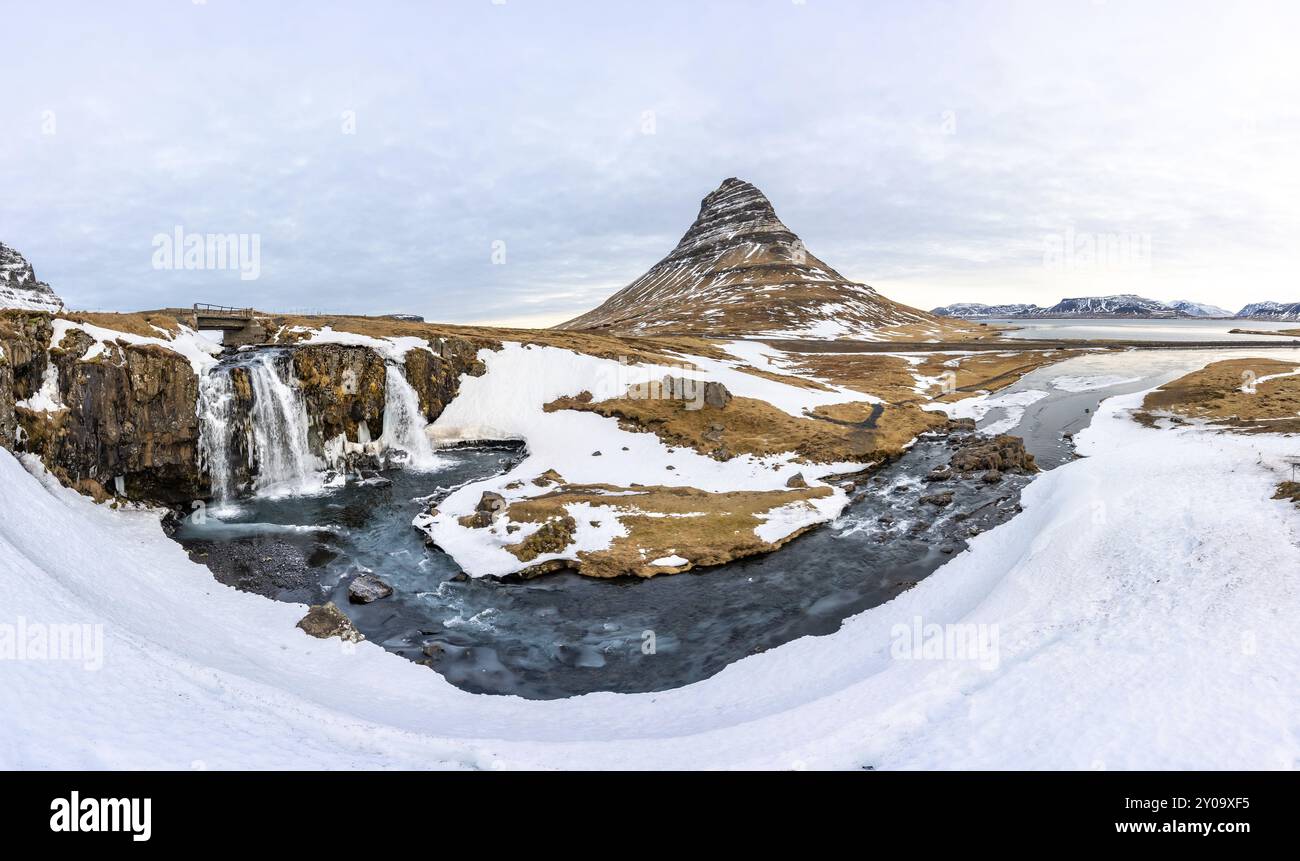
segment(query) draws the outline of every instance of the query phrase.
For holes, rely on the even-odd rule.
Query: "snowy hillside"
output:
[[[1183,300],[1167,303],[1130,294],[1068,298],[1046,309],[1032,304],[989,305],[978,303],[958,303],[933,309],[932,313],[941,316],[958,318],[1075,317],[1103,318],[1118,317],[1168,318],[1173,317],[1231,317],[1231,313],[1215,306]]]
[[[975,318],[1001,318],[1027,316],[1031,314],[1042,310],[1039,306],[1032,304],[1013,304],[991,305],[979,303],[958,303],[932,309],[931,313],[940,316],[968,319]]]
[[[47,284],[36,279],[32,266],[21,254],[4,243],[0,243],[0,308],[11,308],[57,312],[64,304]]]
[[[1035,313],[1031,316],[1054,317],[1139,317],[1154,318],[1187,316],[1183,313],[1160,301],[1146,298],[1131,294],[1120,294],[1108,296],[1067,298],[1053,306]]]
[[[97,506],[0,450],[0,583],[8,623],[102,625],[102,664],[42,659],[0,660],[0,722],[10,743],[0,747],[0,766],[11,768],[157,768],[180,769],[367,767],[482,769],[549,768],[1295,768],[1300,762],[1293,693],[1300,688],[1300,638],[1288,620],[1300,613],[1300,589],[1288,573],[1300,567],[1300,535],[1291,503],[1268,499],[1293,447],[1285,438],[1143,429],[1126,416],[1141,394],[1108,401],[1079,441],[1087,457],[1042,475],[1025,492],[1023,515],[972,540],[971,548],[899,598],[851,618],[835,634],[800,639],[739,661],[704,682],[651,694],[596,694],[551,702],[471,694],[374,644],[311,639],[293,626],[305,609],[223,587],[162,534],[154,514]],[[997,650],[987,661],[899,659],[892,644],[920,618],[927,623],[998,623]]]
[[[1186,300],[1176,300],[1167,304],[1170,308],[1193,317],[1222,318],[1233,317],[1232,313],[1218,306]]]
[[[1268,301],[1246,305],[1234,316],[1238,318],[1260,319],[1286,321],[1300,321],[1300,303],[1280,303]]]

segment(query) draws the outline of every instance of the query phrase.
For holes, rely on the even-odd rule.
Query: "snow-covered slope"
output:
[[[1222,318],[1233,317],[1232,313],[1218,306],[1186,300],[1176,300],[1166,304],[1173,309],[1193,317]]]
[[[1042,310],[1039,306],[1032,304],[1014,304],[991,305],[979,303],[957,303],[932,309],[931,313],[940,316],[966,319],[987,317],[994,318],[1000,318],[1026,316]]]
[[[37,280],[32,266],[21,254],[4,243],[0,243],[0,308],[13,308],[57,312],[62,309],[63,303],[47,283]]]
[[[1119,294],[1110,296],[1066,298],[1052,307],[1035,312],[1030,316],[1057,317],[1178,317],[1187,315],[1158,300],[1149,299],[1132,294]]]
[[[632,365],[551,347],[507,343],[499,350],[483,349],[479,355],[488,372],[462,381],[460,392],[429,430],[435,441],[442,444],[467,440],[527,440],[529,456],[508,473],[464,486],[439,503],[437,515],[416,520],[434,542],[472,576],[505,575],[542,562],[606,548],[617,535],[609,529],[619,523],[616,514],[607,511],[596,527],[588,517],[579,518],[574,544],[526,563],[505,549],[523,536],[465,526],[460,519],[471,514],[485,491],[501,494],[509,502],[546,493],[531,481],[547,470],[556,470],[568,483],[688,487],[714,493],[734,491],[779,491],[798,472],[815,486],[823,476],[862,469],[863,464],[802,464],[794,451],[762,458],[745,455],[721,461],[682,446],[669,446],[655,434],[626,431],[617,419],[571,410],[546,411],[547,402],[587,391],[594,402],[625,396],[629,387],[671,375],[723,383],[734,396],[760,399],[796,417],[817,406],[854,401],[879,401],[871,395],[836,387],[816,391],[747,373],[726,362],[695,356],[681,357],[692,366]],[[777,541],[812,524],[829,521],[848,503],[845,493],[837,487],[829,497],[807,505],[801,517],[782,520],[764,540]]]
[[[932,313],[941,316],[959,318],[1071,317],[1231,317],[1231,313],[1215,306],[1183,300],[1167,303],[1130,294],[1112,296],[1067,298],[1048,309],[1031,304],[988,305],[979,303],[958,303],[933,309]]]
[[[162,534],[154,514],[109,509],[27,473],[7,451],[0,451],[0,625],[103,624],[103,668],[50,659],[0,660],[0,766],[8,768],[264,768],[269,767],[548,768],[1266,768],[1293,769],[1300,764],[1300,636],[1293,621],[1300,612],[1300,515],[1290,503],[1268,499],[1294,446],[1287,438],[1144,429],[1123,415],[1139,395],[1106,402],[1078,441],[1087,457],[1038,477],[1025,493],[1023,515],[972,540],[972,548],[890,603],[851,618],[833,635],[800,639],[735,663],[708,680],[675,690],[637,695],[597,694],[552,702],[470,694],[376,644],[313,640],[292,626],[306,608],[271,601],[221,585]],[[899,648],[918,621],[924,624],[997,624],[996,649],[983,661],[905,656]]]
[[[1300,321],[1300,303],[1280,303],[1268,301],[1269,302],[1252,303],[1243,307],[1234,317],[1240,318],[1263,319],[1286,321]]]
[[[673,332],[705,332],[713,334],[770,334],[794,337],[870,337],[879,328],[912,324],[942,325],[931,314],[888,300],[867,285],[850,281],[810,253],[799,238],[778,219],[769,200],[751,183],[731,177],[703,199],[698,217],[673,251],[646,273],[597,308],[557,327],[634,334]]]

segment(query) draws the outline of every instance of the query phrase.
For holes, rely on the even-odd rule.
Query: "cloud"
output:
[[[1299,15],[1289,4],[992,4],[811,2],[606,4],[592,2],[393,4],[379,14],[353,3],[230,3],[86,5],[75,12],[22,7],[8,12],[10,30],[25,33],[0,55],[0,77],[10,83],[0,117],[0,232],[75,307],[125,309],[220,301],[268,308],[373,313],[410,312],[445,321],[558,321],[591,308],[665,255],[693,219],[701,197],[729,175],[755,181],[813,252],[848,275],[922,307],[963,300],[1054,302],[1066,294],[1130,291],[1162,298],[1187,297],[1232,307],[1260,299],[1293,299],[1300,170],[1296,167],[1298,62],[1287,40]],[[150,267],[151,237],[180,225],[195,231],[261,235],[261,278],[249,283],[231,272],[156,271]],[[1150,266],[1131,270],[1044,267],[1044,241],[1065,231],[1150,237]]]

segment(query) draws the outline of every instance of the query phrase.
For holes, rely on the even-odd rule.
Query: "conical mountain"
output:
[[[725,335],[764,335],[784,337],[873,337],[882,329],[920,323],[940,330],[945,324],[926,312],[891,301],[867,285],[850,281],[807,251],[799,237],[781,222],[768,199],[753,184],[731,177],[703,199],[698,217],[671,253],[650,270],[595,309],[556,327],[564,329],[589,329],[624,334],[684,332]]]

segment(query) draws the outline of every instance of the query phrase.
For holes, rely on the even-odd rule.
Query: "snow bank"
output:
[[[179,327],[179,333],[173,336],[159,328],[160,337],[147,337],[56,317],[52,322],[53,331],[51,339],[51,346],[58,346],[69,330],[79,330],[92,337],[95,341],[80,358],[88,362],[103,353],[107,343],[119,340],[135,345],[156,345],[180,354],[189,361],[196,375],[201,376],[211,367],[217,363],[216,357],[222,352],[222,346],[202,334],[183,325]]]
[[[0,625],[67,622],[104,625],[104,666],[96,672],[62,660],[0,660],[0,767],[29,768],[539,768],[1295,768],[1300,762],[1296,691],[1300,691],[1300,586],[1300,515],[1290,503],[1268,499],[1294,443],[1287,438],[1144,429],[1123,415],[1142,395],[1108,400],[1077,439],[1087,457],[1038,477],[1025,491],[1023,515],[974,539],[970,548],[896,600],[850,619],[833,635],[803,638],[733,664],[712,678],[676,690],[636,695],[595,694],[549,703],[467,694],[425,669],[372,645],[313,640],[292,626],[305,610],[223,587],[162,534],[153,514],[111,510],[27,473],[8,452],[0,451]],[[920,620],[925,625],[997,625],[993,660],[933,659],[898,649]]]
[[[403,362],[407,353],[413,349],[422,349],[428,352],[432,352],[427,340],[413,336],[397,336],[380,338],[344,331],[336,331],[330,326],[325,326],[318,329],[302,326],[291,326],[284,330],[293,333],[308,333],[307,337],[293,342],[297,344],[333,344],[368,347],[388,361]]]
[[[669,448],[655,434],[626,432],[615,419],[567,409],[547,413],[542,406],[560,397],[589,391],[595,401],[624,396],[630,386],[672,375],[723,382],[734,395],[761,398],[799,416],[805,406],[863,398],[855,393],[816,391],[755,376],[723,362],[691,356],[682,358],[699,367],[698,371],[677,366],[628,364],[551,347],[507,343],[499,350],[481,350],[479,357],[488,369],[482,377],[463,377],[458,394],[429,429],[436,443],[470,440],[526,440],[528,456],[509,473],[462,487],[438,505],[438,516],[417,518],[416,524],[473,576],[501,576],[551,559],[572,558],[576,548],[541,556],[525,564],[504,548],[523,539],[523,533],[506,534],[503,529],[478,529],[459,526],[458,518],[471,513],[485,491],[498,492],[511,501],[546,492],[530,480],[553,468],[570,484],[657,485],[691,487],[710,492],[742,490],[785,490],[788,478],[801,471],[812,485],[821,476],[860,469],[862,464],[795,464],[792,454],[761,458],[745,455],[721,462],[684,447]],[[772,542],[812,523],[829,521],[847,505],[847,496],[839,488],[798,517],[775,518],[765,523],[761,537]],[[599,528],[590,526],[591,517],[577,517],[576,549],[598,550],[622,533],[607,523],[617,512],[610,507]]]

